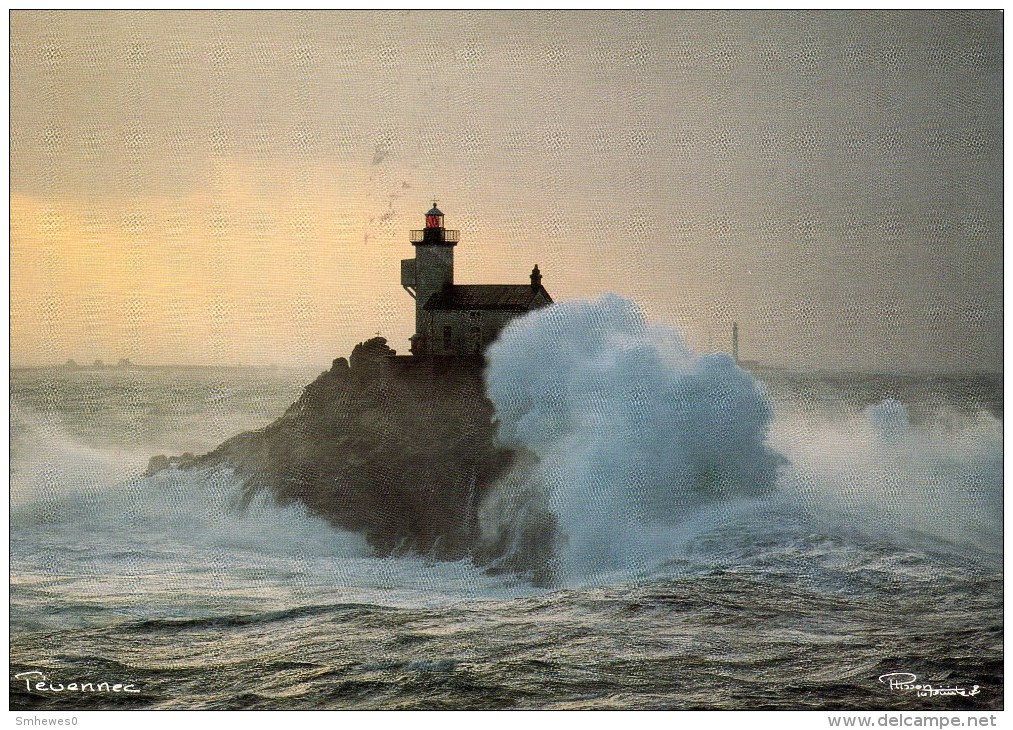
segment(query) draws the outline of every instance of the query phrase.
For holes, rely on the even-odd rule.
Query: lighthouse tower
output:
[[[415,249],[415,258],[402,260],[402,285],[416,300],[416,333],[412,340],[412,353],[423,353],[427,351],[423,335],[427,330],[428,318],[424,308],[426,304],[435,293],[454,286],[454,248],[459,240],[459,231],[444,228],[444,215],[433,201],[433,206],[425,215],[425,229],[411,231],[410,240]]]

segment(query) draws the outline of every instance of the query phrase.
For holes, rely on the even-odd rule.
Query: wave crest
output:
[[[760,384],[725,354],[696,355],[676,330],[649,326],[640,308],[630,300],[610,294],[593,301],[562,302],[511,322],[488,352],[487,392],[496,409],[501,440],[509,446],[522,448],[536,457],[502,482],[483,510],[483,530],[490,535],[524,532],[530,526],[517,518],[549,512],[557,520],[556,565],[566,578],[599,579],[614,571],[645,570],[664,555],[671,541],[678,538],[679,522],[695,509],[707,503],[763,494],[773,489],[781,457],[764,442],[774,412]]]

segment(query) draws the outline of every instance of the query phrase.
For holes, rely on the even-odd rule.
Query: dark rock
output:
[[[376,337],[355,346],[349,359],[351,370],[356,371],[385,368],[388,364],[390,358],[396,355],[395,351],[387,346],[387,340],[382,337]]]
[[[158,455],[150,457],[147,468],[143,475],[144,476],[148,477],[170,468],[170,459],[164,455]]]
[[[555,523],[548,511],[522,556],[522,564],[502,559],[507,551],[514,551],[517,536],[482,538],[478,516],[483,501],[519,455],[496,444],[493,406],[485,396],[481,359],[395,357],[382,337],[355,346],[349,369],[337,364],[316,378],[282,417],[263,429],[234,436],[210,453],[194,458],[188,454],[172,460],[154,456],[148,470],[167,468],[170,460],[181,468],[229,466],[244,483],[246,502],[261,490],[270,493],[281,505],[298,501],[337,527],[362,533],[378,555],[414,553],[449,560],[467,558],[539,575],[551,552]]]

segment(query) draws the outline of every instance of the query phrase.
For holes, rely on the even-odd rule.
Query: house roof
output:
[[[526,311],[535,306],[539,293],[549,302],[553,301],[546,291],[541,287],[534,289],[528,284],[517,285],[455,285],[449,286],[433,294],[423,307],[427,310],[501,310]]]

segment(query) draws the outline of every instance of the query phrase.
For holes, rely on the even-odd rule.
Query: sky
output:
[[[426,12],[12,12],[10,32],[11,359],[14,366],[127,358],[145,364],[325,366],[377,332],[406,354],[414,320],[414,301],[400,287],[400,259],[414,256],[408,237],[435,198],[461,239],[455,254],[457,283],[524,283],[536,262],[554,299],[594,298],[607,290],[635,299],[653,322],[678,327],[699,351],[729,350],[732,321],[740,325],[741,357],[792,369],[964,372],[1002,370],[1002,22],[1001,12],[687,12]]]

